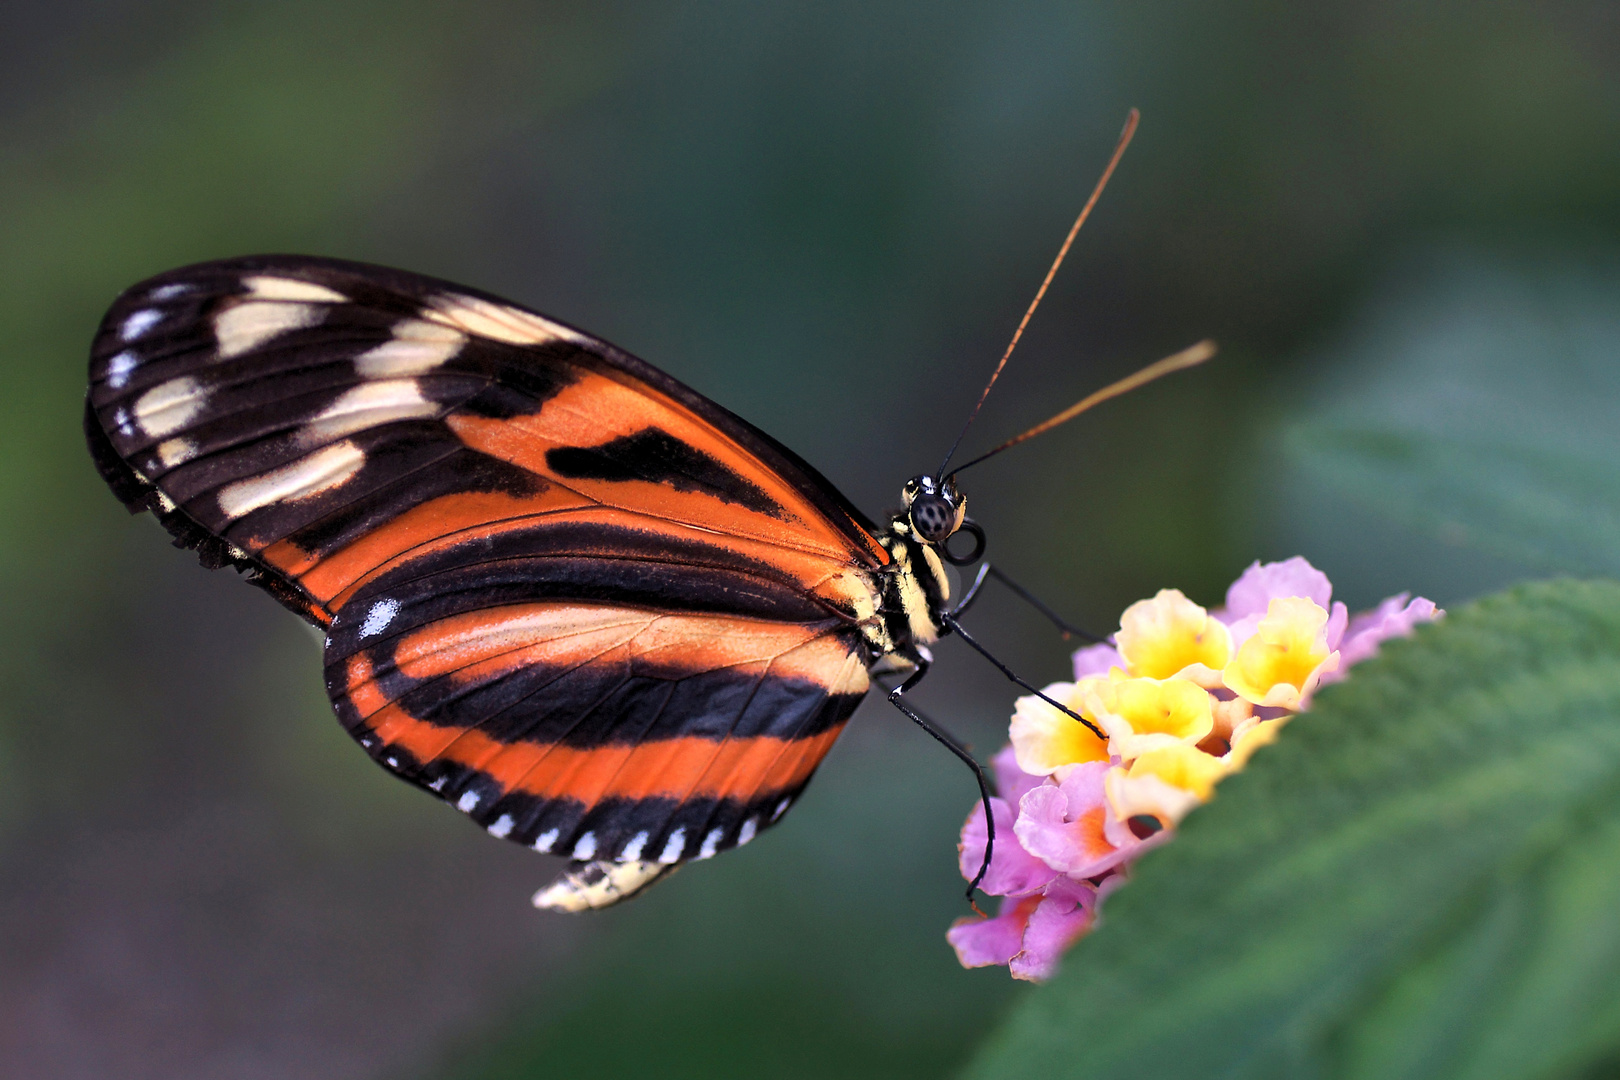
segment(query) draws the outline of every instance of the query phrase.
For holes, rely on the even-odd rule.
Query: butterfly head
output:
[[[907,481],[902,493],[909,525],[914,535],[929,544],[942,545],[961,527],[965,517],[965,500],[957,490],[953,479],[948,477],[941,483],[930,476],[920,475]]]
[[[976,524],[966,518],[966,500],[956,487],[953,477],[947,475],[942,482],[928,475],[919,475],[907,481],[902,493],[906,508],[897,520],[897,525],[904,525],[913,536],[937,550],[948,561],[961,566],[978,560],[984,548],[983,533]],[[976,542],[972,551],[964,556],[953,555],[947,544],[953,536],[965,529],[974,537]]]

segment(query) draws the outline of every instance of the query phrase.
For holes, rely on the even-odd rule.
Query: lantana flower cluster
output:
[[[991,762],[999,796],[991,800],[995,829],[993,859],[980,888],[1002,899],[995,917],[959,919],[946,936],[964,967],[1007,965],[1015,978],[1040,981],[1054,972],[1062,952],[1094,925],[1102,899],[1125,880],[1131,860],[1167,840],[1190,809],[1209,800],[1222,777],[1242,769],[1255,750],[1271,742],[1320,687],[1344,678],[1350,666],[1377,653],[1379,643],[1443,614],[1432,602],[1403,593],[1352,619],[1344,603],[1332,602],[1330,580],[1300,556],[1281,562],[1251,565],[1227,592],[1225,608],[1208,611],[1172,588],[1128,607],[1109,642],[1083,648],[1074,655],[1075,680],[1045,686],[1043,693],[1085,717],[1107,737],[1099,736],[1035,695],[1018,698],[1010,726],[1010,743]],[[970,881],[982,865],[987,831],[982,803],[967,817],[959,845],[961,873]]]

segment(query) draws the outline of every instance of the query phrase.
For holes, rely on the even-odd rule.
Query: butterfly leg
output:
[[[955,632],[968,645],[987,659],[1012,682],[1043,700],[1090,730],[1100,738],[1106,741],[1108,736],[1092,723],[1071,709],[1045,694],[1020,677],[993,655],[964,630],[953,612],[942,615],[945,625]]]
[[[966,612],[976,600],[981,589],[990,572],[992,563],[984,562],[980,567],[971,585],[958,604],[951,612],[951,616],[958,616]]]
[[[950,614],[953,618],[962,615],[976,600],[981,587],[987,578],[994,577],[1022,599],[1028,603],[1056,626],[1064,638],[1077,637],[1095,644],[1104,643],[1106,639],[1069,623],[1027,589],[1015,582],[1001,570],[987,562],[982,564],[972,585],[964,595],[962,600]]]
[[[888,691],[887,699],[893,705],[921,729],[943,745],[972,769],[975,775],[985,815],[987,836],[985,852],[979,870],[966,889],[968,901],[973,904],[973,894],[988,871],[992,858],[995,830],[989,785],[984,769],[963,744],[921,713],[900,700],[902,696],[920,682],[929,670],[930,662],[925,656],[919,656],[917,669],[899,685]]]

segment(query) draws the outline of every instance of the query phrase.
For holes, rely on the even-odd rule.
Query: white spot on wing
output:
[[[134,312],[125,318],[120,328],[120,336],[126,340],[132,340],[143,335],[152,329],[163,317],[163,313],[156,309],[143,309]]]
[[[165,301],[192,291],[193,286],[187,283],[173,283],[155,288],[150,294],[150,299],[157,301]]]
[[[440,776],[431,781],[428,785],[429,789],[436,792],[442,791],[447,780],[447,776]]]
[[[134,423],[152,437],[161,438],[181,429],[200,412],[206,400],[207,393],[194,378],[187,376],[166,381],[143,393],[134,404]]]
[[[650,834],[647,830],[636,833],[619,854],[619,860],[630,862],[638,861],[644,849],[650,838]]]
[[[455,356],[466,342],[466,335],[456,328],[439,323],[415,319],[406,319],[394,325],[392,339],[361,354],[355,361],[356,370],[362,377],[377,378],[421,375],[438,367]]]
[[[351,442],[345,441],[325,447],[287,465],[245,480],[234,482],[220,489],[217,496],[221,512],[228,518],[235,519],[276,502],[309,498],[342,485],[356,473],[365,462],[365,453]]]
[[[266,300],[338,303],[347,302],[348,297],[341,293],[321,285],[296,279],[269,275],[247,276],[243,282],[255,298]]]
[[[361,384],[345,392],[309,422],[298,436],[303,445],[318,445],[375,426],[404,419],[437,416],[442,410],[439,404],[424,399],[416,382],[410,379],[398,379]]]
[[[538,836],[531,847],[538,852],[545,853],[549,852],[559,837],[559,832],[558,828],[553,828]]]
[[[127,410],[121,406],[115,410],[114,423],[120,433],[127,437],[133,437],[135,433],[134,425]]]
[[[473,790],[468,790],[462,794],[456,805],[459,810],[469,813],[476,809],[479,802],[479,793]]]
[[[195,455],[197,448],[193,441],[184,437],[177,437],[164,441],[155,448],[160,462],[164,468],[171,469],[189,460]]]
[[[384,759],[386,763],[390,768],[398,768],[400,764],[400,760],[397,756],[391,755]]]
[[[770,820],[773,822],[780,818],[790,806],[792,801],[791,797],[787,797],[782,799],[773,811]]]
[[[582,861],[591,859],[596,854],[597,841],[594,832],[587,832],[578,839],[570,857],[575,860]]]
[[[504,838],[509,835],[515,823],[511,815],[502,813],[487,829],[490,834],[498,838]]]
[[[748,818],[743,824],[740,829],[737,841],[738,846],[746,845],[755,837],[757,830],[756,818]]]
[[[685,844],[685,832],[684,826],[676,829],[669,837],[663,850],[658,859],[659,863],[670,864],[679,861],[684,850]]]
[[[135,353],[129,350],[125,350],[112,357],[108,363],[106,380],[109,386],[119,389],[127,384],[129,376],[138,365],[139,361]]]
[[[429,307],[422,312],[423,318],[449,325],[483,337],[518,344],[542,344],[558,340],[582,343],[589,340],[585,335],[535,314],[505,305],[459,294],[442,294],[429,301]]]
[[[359,637],[363,639],[380,634],[390,623],[399,609],[399,601],[390,598],[377,601],[369,610],[359,632]]]
[[[220,312],[214,319],[214,329],[218,344],[218,358],[227,359],[243,354],[286,332],[316,324],[323,318],[326,310],[323,305],[272,300],[251,300],[238,303]]]
[[[716,827],[707,834],[703,841],[697,858],[701,860],[713,857],[723,836],[723,828]]]

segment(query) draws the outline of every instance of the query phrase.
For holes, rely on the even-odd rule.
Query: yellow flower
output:
[[[1109,755],[1106,743],[1085,726],[1035,695],[1018,697],[1010,726],[1010,738],[1019,768],[1032,775],[1050,775],[1063,767],[1093,761],[1108,761]],[[1083,715],[1081,689],[1077,684],[1059,682],[1043,688],[1044,694]]]
[[[1105,794],[1112,812],[1118,821],[1127,822],[1136,817],[1149,817],[1155,819],[1161,828],[1168,829],[1178,824],[1188,811],[1201,802],[1193,793],[1169,784],[1152,774],[1131,777],[1124,767],[1113,767],[1104,778]]]
[[[1230,660],[1231,642],[1227,627],[1178,590],[1164,589],[1152,599],[1135,602],[1124,612],[1116,639],[1118,652],[1126,660],[1130,675],[1160,679],[1181,675],[1208,686],[1220,686],[1219,672]]]
[[[1224,685],[1254,705],[1298,709],[1315,689],[1322,675],[1337,670],[1340,654],[1329,649],[1325,632],[1329,612],[1306,597],[1272,598],[1265,616],[1260,619],[1253,635],[1243,642],[1223,671]]]
[[[1231,741],[1231,749],[1224,759],[1229,771],[1234,772],[1243,769],[1254,752],[1261,747],[1275,741],[1282,727],[1294,714],[1288,714],[1269,721],[1252,720],[1236,729]]]
[[[1229,771],[1225,762],[1194,747],[1183,744],[1174,744],[1144,753],[1129,768],[1128,775],[1133,777],[1152,775],[1173,786],[1192,793],[1201,801],[1207,801],[1213,794],[1215,784]]]
[[[1083,680],[1079,687],[1085,707],[1081,713],[1096,722],[1110,737],[1109,748],[1125,761],[1161,746],[1199,743],[1213,730],[1212,696],[1195,683],[1180,679],[1128,678],[1116,668],[1107,677]]]
[[[1115,766],[1104,778],[1105,795],[1117,820],[1126,821],[1138,816],[1150,816],[1166,828],[1175,826],[1191,808],[1209,799],[1215,783],[1228,771],[1221,760],[1185,744],[1175,744],[1142,754],[1129,768]]]
[[[1217,700],[1213,703],[1214,721],[1213,734],[1225,740],[1229,743],[1236,737],[1236,733],[1246,724],[1252,723],[1254,705],[1240,697],[1229,700]]]

